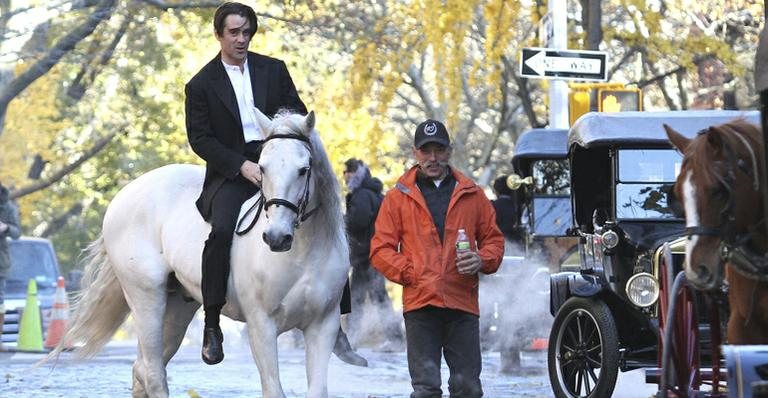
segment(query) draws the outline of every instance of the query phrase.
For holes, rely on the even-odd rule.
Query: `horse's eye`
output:
[[[726,187],[725,187],[721,185],[718,186],[712,190],[712,197],[720,201],[725,201],[728,199],[729,193]]]
[[[309,170],[309,167],[304,167],[299,170],[299,176],[305,176]]]

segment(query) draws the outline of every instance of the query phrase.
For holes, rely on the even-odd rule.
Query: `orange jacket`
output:
[[[395,188],[390,190],[384,198],[375,225],[375,234],[371,242],[370,258],[374,267],[390,280],[403,286],[403,299],[404,313],[430,305],[438,307],[456,309],[479,315],[478,294],[479,275],[460,275],[457,270],[455,245],[458,229],[464,228],[469,238],[472,250],[478,253],[482,260],[481,272],[487,274],[496,272],[502,259],[504,250],[504,239],[495,222],[495,211],[482,190],[468,178],[452,169],[457,185],[451,196],[445,220],[444,246],[440,239],[427,205],[415,182],[417,168],[414,166],[400,178]]]

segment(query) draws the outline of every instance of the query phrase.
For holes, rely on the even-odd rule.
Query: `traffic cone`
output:
[[[28,286],[27,297],[24,311],[21,320],[17,345],[17,350],[22,351],[43,351],[43,343],[41,321],[40,313],[37,296],[37,285],[35,279],[30,279]]]
[[[531,346],[531,350],[546,350],[548,347],[548,339],[546,338],[533,338]]]
[[[59,276],[57,280],[57,287],[55,293],[55,297],[53,305],[51,321],[48,327],[46,338],[44,345],[44,348],[51,349],[58,345],[67,329],[69,310],[65,287],[65,281],[63,277]]]

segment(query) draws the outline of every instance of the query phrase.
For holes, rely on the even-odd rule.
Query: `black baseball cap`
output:
[[[439,121],[431,119],[427,119],[427,120],[419,124],[416,129],[414,139],[414,145],[417,149],[428,143],[433,142],[446,146],[450,146],[450,139],[446,127]]]

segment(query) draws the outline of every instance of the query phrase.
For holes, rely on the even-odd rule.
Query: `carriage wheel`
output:
[[[555,397],[561,398],[582,397],[611,397],[617,379],[619,355],[618,344],[618,334],[613,317],[608,307],[603,301],[592,298],[572,297],[565,302],[556,315],[549,340],[548,359],[549,376]]]
[[[661,313],[660,335],[662,339],[660,345],[663,349],[660,359],[663,376],[660,385],[661,396],[665,397],[667,392],[673,392],[677,396],[689,396],[700,388],[701,383],[698,323],[695,294],[685,278],[684,272],[680,271],[675,278],[671,288],[668,308]]]

